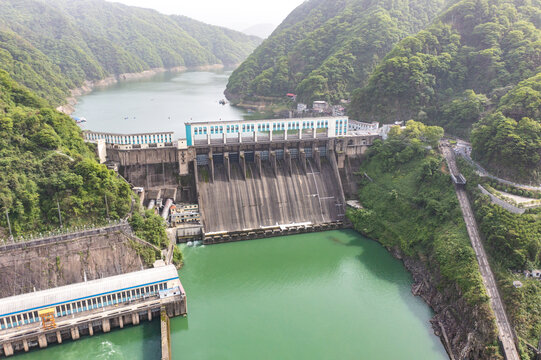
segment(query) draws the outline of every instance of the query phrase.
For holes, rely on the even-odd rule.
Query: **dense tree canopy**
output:
[[[14,79],[57,105],[62,103],[68,94],[68,89],[80,86],[84,80],[94,80],[103,78],[108,75],[115,75],[162,67],[169,68],[181,66],[190,67],[213,64],[235,65],[241,62],[259,43],[260,39],[230,30],[205,24],[185,17],[164,15],[152,10],[126,6],[101,0],[70,1],[66,0],[8,0],[0,2],[0,68],[9,72]]]
[[[417,34],[400,41],[371,75],[367,85],[355,91],[349,113],[353,117],[365,120],[378,120],[384,122],[413,119],[443,126],[451,133],[465,137],[469,136],[472,125],[482,119],[473,136],[474,155],[486,165],[509,176],[532,177],[534,168],[539,165],[539,136],[540,110],[539,89],[541,62],[541,2],[537,0],[461,0],[442,13],[434,23]]]
[[[283,98],[287,92],[295,92],[300,102],[309,102],[316,99],[335,101],[349,97],[349,92],[363,84],[374,67],[400,39],[423,28],[440,11],[444,4],[444,0],[414,0],[400,1],[384,0],[375,2],[367,0],[312,0],[304,3],[292,12],[277,29],[231,76],[225,93],[231,101],[237,102],[256,99],[261,96]]]
[[[96,162],[94,152],[82,139],[81,131],[71,118],[47,107],[47,103],[12,80],[5,71],[0,70],[0,210],[2,214],[0,218],[0,232],[2,237],[7,236],[7,220],[5,214],[8,210],[14,235],[57,228],[61,224],[58,215],[59,208],[64,226],[88,224],[103,221],[108,215],[110,219],[118,219],[123,217],[129,212],[131,204],[131,189],[127,184],[104,166]]]
[[[474,151],[473,155],[483,163],[504,176],[517,176],[521,178],[541,178],[541,73],[521,82],[504,96],[500,100],[498,108],[480,121],[474,128],[471,135],[472,143]]]

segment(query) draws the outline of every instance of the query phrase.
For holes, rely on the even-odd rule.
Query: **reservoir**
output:
[[[421,299],[410,294],[411,278],[399,261],[393,258],[383,247],[353,231],[343,230],[272,238],[225,244],[184,248],[185,264],[179,274],[188,295],[188,317],[171,319],[172,355],[179,359],[233,359],[238,360],[261,359],[397,359],[436,360],[448,358],[439,340],[432,332],[429,322],[431,311]],[[159,323],[155,321],[105,334],[83,337],[79,340],[22,355],[19,359],[159,359]]]
[[[103,89],[97,89],[89,94],[79,98],[73,115],[79,117],[85,117],[88,121],[82,124],[84,129],[95,131],[118,133],[134,133],[168,131],[174,131],[176,138],[185,136],[184,123],[189,121],[230,120],[242,119],[244,111],[233,107],[228,104],[224,105],[219,104],[220,100],[226,98],[223,94],[231,71],[204,71],[206,72],[161,73],[150,79],[127,81],[122,81],[110,87]]]
[[[430,308],[419,298],[411,294],[411,275],[380,245],[348,229],[207,246],[183,246],[185,265],[178,273],[188,296],[188,318],[171,318],[171,345],[174,359],[228,359],[241,360],[264,359],[365,359],[369,360],[390,359],[442,360],[448,358],[440,341],[433,333],[429,321],[432,315]],[[195,120],[242,119],[243,112],[228,105],[219,105],[229,72],[187,72],[179,74],[162,74],[150,80],[120,83],[112,87],[94,92],[80,99],[75,115],[87,117],[85,128],[90,130],[129,133],[152,131],[174,131],[177,137],[184,136],[183,123],[191,118]],[[127,359],[160,359],[160,342],[159,321],[93,335],[17,356],[21,359]]]

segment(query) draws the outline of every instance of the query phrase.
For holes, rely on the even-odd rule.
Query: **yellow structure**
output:
[[[45,330],[47,330],[56,328],[55,317],[54,318],[55,311],[54,307],[38,311],[38,315],[41,319],[44,331]]]

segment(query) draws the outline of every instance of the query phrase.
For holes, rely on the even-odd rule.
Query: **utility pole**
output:
[[[11,241],[13,238],[12,231],[9,218],[9,212],[7,208],[6,211],[6,216],[9,230],[10,236]]]
[[[57,205],[59,220],[60,224],[60,228],[62,228],[63,227],[62,222],[62,220],[60,208],[58,199],[58,195],[57,197]]]

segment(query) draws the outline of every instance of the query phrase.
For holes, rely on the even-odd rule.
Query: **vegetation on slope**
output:
[[[488,306],[488,298],[483,285],[474,251],[471,247],[466,228],[454,189],[442,158],[436,151],[437,143],[443,134],[443,129],[438,127],[428,127],[418,122],[409,121],[405,130],[394,128],[385,142],[376,141],[369,151],[359,171],[364,176],[359,191],[359,197],[363,210],[349,210],[348,215],[357,230],[378,241],[388,248],[396,248],[409,257],[422,260],[436,277],[441,276],[442,281],[438,285],[440,291],[446,288],[453,289],[453,299],[446,299],[452,303],[463,301],[476,309],[475,313],[490,325],[493,317]],[[488,343],[481,358],[487,359],[497,352],[494,333],[491,339],[486,339]],[[460,319],[460,322],[468,323],[480,320]],[[479,332],[482,327],[478,322],[473,326]]]
[[[106,200],[108,207],[108,215],[110,219],[120,219],[129,212],[131,204],[131,190],[125,182],[116,177],[114,173],[96,162],[93,149],[83,141],[80,130],[71,118],[47,107],[47,103],[12,80],[5,71],[0,70],[0,212],[0,236],[6,239],[9,234],[7,220],[5,215],[8,210],[14,236],[31,232],[35,233],[60,227],[58,214],[59,208],[64,226],[90,224],[102,221],[107,217]]]
[[[489,180],[480,178],[465,161],[459,159],[460,170],[468,180],[468,191],[473,203],[480,230],[484,238],[484,244],[491,259],[491,265],[495,274],[506,308],[520,341],[520,349],[524,359],[535,359],[534,355],[530,353],[525,345],[525,341],[537,346],[541,332],[541,281],[534,279],[526,279],[521,271],[541,268],[541,210],[529,210],[524,214],[513,214],[492,203],[489,197],[482,194],[477,187],[478,182],[487,186]],[[512,282],[516,280],[520,281],[525,285],[521,288],[515,288]],[[515,274],[512,270],[521,272]]]
[[[147,241],[161,249],[166,249],[169,245],[169,240],[166,231],[166,224],[162,217],[156,214],[151,209],[144,212],[134,212],[129,220],[129,222],[136,236]],[[156,253],[153,249],[139,245],[135,247],[139,254],[145,259],[145,263],[150,265],[153,264],[156,259]],[[183,254],[177,246],[174,246],[173,250],[172,263],[179,267],[183,264]]]
[[[539,112],[539,74],[541,70],[541,2],[537,0],[462,0],[443,12],[433,24],[416,35],[402,40],[386,57],[373,73],[365,87],[355,91],[349,113],[353,117],[365,120],[376,120],[384,122],[413,119],[442,126],[455,135],[468,137],[472,124],[485,117],[474,135],[474,156],[490,167],[497,166],[503,170],[522,177],[535,176],[531,173],[539,166],[539,124],[541,120]],[[516,111],[517,105],[524,105],[524,111]]]
[[[152,68],[190,67],[213,64],[233,65],[239,63],[256,47],[260,40],[237,32],[205,24],[184,17],[164,15],[152,10],[126,6],[101,0],[70,1],[66,0],[9,0],[0,2],[0,68],[9,72],[15,80],[56,104],[60,104],[68,94],[68,89],[80,86],[84,80],[94,80],[123,73],[138,72]]]
[[[285,98],[287,92],[296,92],[299,102],[309,102],[315,99],[335,102],[348,97],[350,91],[363,85],[374,67],[400,39],[423,28],[443,8],[444,0],[406,0],[400,1],[384,0],[375,2],[368,0],[312,0],[304,3],[294,10],[273,33],[232,75],[227,86],[226,95],[233,102],[256,100],[261,97]]]
[[[521,82],[504,96],[500,100],[498,108],[483,118],[480,122],[475,125],[471,135],[473,150],[473,156],[500,176],[511,176],[525,179],[530,178],[541,179],[541,72],[535,76]]]

